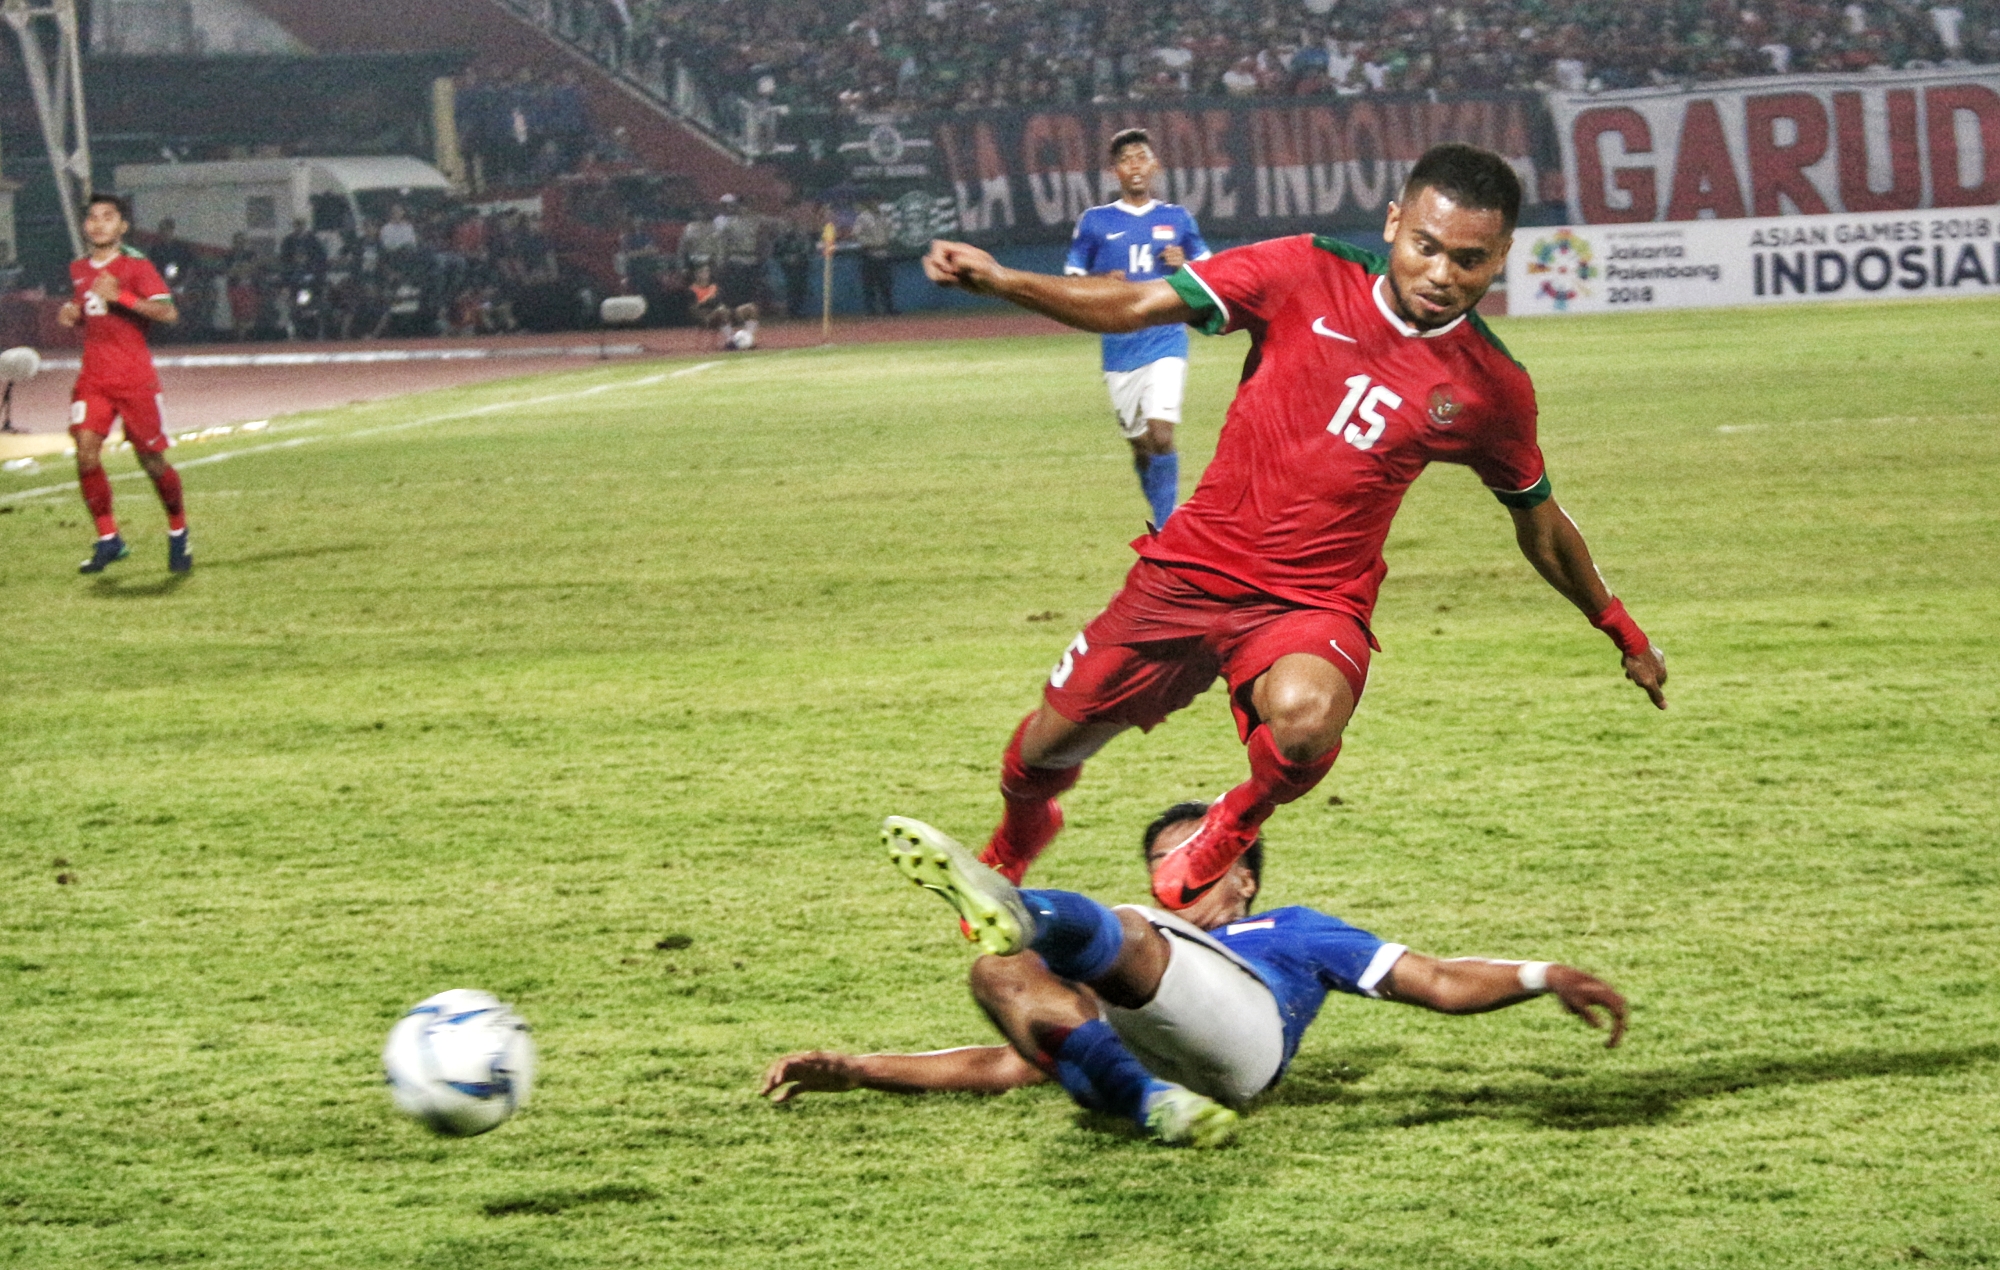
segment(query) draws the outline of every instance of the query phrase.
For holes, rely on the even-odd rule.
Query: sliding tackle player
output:
[[[818,1051],[781,1057],[765,1073],[763,1092],[782,1102],[800,1092],[849,1090],[998,1092],[1055,1078],[1082,1107],[1130,1118],[1155,1139],[1171,1144],[1217,1146],[1234,1134],[1238,1108],[1279,1081],[1331,990],[1453,1014],[1485,1013],[1550,993],[1593,1028],[1611,1025],[1607,1045],[1617,1046],[1626,1028],[1627,1003],[1610,985],[1578,969],[1554,963],[1434,958],[1302,906],[1251,913],[1259,882],[1261,843],[1253,845],[1201,899],[1178,915],[1137,907],[1106,908],[1084,895],[1054,890],[1018,890],[940,832],[920,822],[892,816],[883,829],[893,862],[908,878],[948,899],[986,952],[971,968],[972,994],[1009,1043],[914,1054],[851,1055]],[[1185,802],[1169,809],[1147,829],[1143,843],[1150,868],[1156,869],[1201,823],[1206,805]]]

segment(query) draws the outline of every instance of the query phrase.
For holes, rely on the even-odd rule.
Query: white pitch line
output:
[[[606,392],[656,385],[671,377],[668,373],[660,373],[633,380],[598,385],[575,391],[516,401],[499,402],[464,410],[340,434],[342,438],[358,438],[412,429],[449,421],[478,417],[538,406],[583,399]],[[717,364],[705,363],[672,374],[685,374]]]
[[[491,403],[479,407],[338,434],[296,438],[210,454],[174,463],[177,469],[210,465],[248,455],[296,447],[320,441],[355,439],[528,408],[584,399],[601,393],[656,385],[669,379],[705,371],[723,363],[700,363],[672,372],[662,372],[632,380],[597,385],[583,389],[522,400]],[[73,481],[0,494],[0,505],[8,505],[74,489]],[[111,480],[132,480],[144,475],[143,470],[112,474]]]
[[[0,505],[6,505],[75,489],[77,484],[73,481],[61,484],[29,488],[0,496]],[[114,480],[128,478],[132,473],[122,473],[110,478]]]
[[[232,458],[250,454],[292,448],[330,439],[323,437],[300,437],[249,447],[243,449],[198,457],[175,463],[177,469],[205,466]],[[127,479],[144,473],[140,472],[123,474]]]
[[[598,346],[533,346],[517,348],[476,347],[241,354],[165,354],[154,357],[155,366],[173,369],[197,369],[468,361],[516,358],[541,359],[568,357],[642,356],[646,351],[643,345],[623,343]],[[80,370],[81,360],[73,357],[55,357],[42,361],[44,370]]]

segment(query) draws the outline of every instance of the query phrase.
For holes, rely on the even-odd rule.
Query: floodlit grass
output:
[[[751,355],[678,377],[627,365],[340,411],[182,452],[186,460],[301,441],[187,469],[199,569],[170,583],[150,490],[117,485],[136,555],[99,581],[74,576],[89,530],[72,492],[14,501],[0,523],[6,690],[0,744],[0,1262],[12,1266],[833,1267],[1834,1267],[2000,1263],[2000,685],[2000,304],[1968,302],[1501,324],[1539,381],[1552,477],[1616,588],[1671,657],[1673,710],[1658,715],[1618,676],[1615,654],[1518,559],[1504,513],[1464,470],[1438,467],[1415,487],[1391,543],[1376,676],[1332,779],[1273,821],[1267,899],[1314,904],[1427,951],[1560,958],[1603,971],[1637,1003],[1629,1044],[1609,1054],[1550,1002],[1460,1021],[1337,998],[1233,1151],[1160,1151],[1081,1118],[1049,1087],[991,1099],[854,1094],[772,1110],[752,1096],[760,1067],[791,1047],[923,1048],[986,1040],[950,915],[878,859],[879,817],[915,813],[977,839],[994,816],[998,750],[1064,643],[1117,586],[1144,510],[1083,337]],[[544,1079],[529,1110],[484,1139],[443,1142],[393,1115],[375,1067],[383,1033],[405,1005],[449,985],[495,990],[536,1024]],[[1233,783],[1242,763],[1217,692],[1160,731],[1114,744],[1069,801],[1072,827],[1037,876],[1118,900],[1143,895],[1135,835],[1159,805]],[[1194,472],[1211,449],[1242,343],[1198,340],[1184,445]],[[63,476],[0,477],[0,497]]]

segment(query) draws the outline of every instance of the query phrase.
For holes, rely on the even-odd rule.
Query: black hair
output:
[[[1194,799],[1174,804],[1166,809],[1147,826],[1142,836],[1142,859],[1149,860],[1156,841],[1165,830],[1173,825],[1203,819],[1211,804]],[[1264,843],[1261,834],[1239,861],[1250,870],[1261,892],[1261,876]]]
[[[1122,130],[1113,135],[1108,146],[1108,153],[1114,164],[1119,158],[1122,151],[1130,146],[1142,144],[1151,147],[1150,134],[1145,128],[1134,127]]]
[[[109,204],[118,210],[122,218],[128,222],[132,222],[132,210],[129,201],[125,198],[116,194],[107,192],[92,192],[84,206],[84,211],[87,215],[90,208],[99,204]]]
[[[1433,188],[1464,208],[1500,211],[1507,230],[1510,234],[1517,224],[1522,197],[1519,177],[1500,155],[1475,146],[1459,143],[1443,143],[1427,149],[1409,173],[1402,196],[1405,204],[1422,188]]]

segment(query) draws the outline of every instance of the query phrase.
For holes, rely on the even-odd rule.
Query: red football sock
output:
[[[1246,745],[1251,772],[1249,779],[1224,795],[1222,801],[1225,812],[1246,830],[1255,830],[1279,805],[1296,800],[1312,790],[1326,776],[1340,753],[1340,744],[1318,759],[1307,763],[1293,763],[1284,759],[1273,741],[1268,725],[1260,724],[1252,733]]]
[[[186,528],[182,484],[177,472],[172,466],[164,466],[157,475],[152,476],[153,484],[168,515],[168,525],[170,532],[178,533]]]
[[[79,474],[79,481],[86,506],[96,523],[97,532],[100,538],[118,533],[118,526],[112,511],[113,497],[108,475],[101,466]]]
[[[1034,716],[1033,712],[1017,726],[1003,758],[1001,789],[1004,802],[1003,816],[981,859],[1017,883],[1028,867],[1062,827],[1061,814],[1052,801],[1077,783],[1082,764],[1060,769],[1031,767],[1021,757],[1022,737]]]

